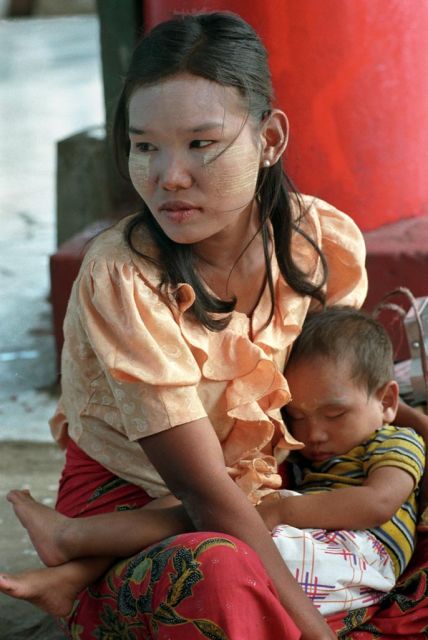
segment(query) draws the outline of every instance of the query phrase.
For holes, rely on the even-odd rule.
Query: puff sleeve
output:
[[[130,440],[135,440],[190,421],[207,416],[196,389],[201,377],[200,369],[180,330],[168,302],[132,263],[111,262],[102,258],[96,258],[87,264],[80,281],[78,291],[80,320],[90,345],[107,380],[120,416],[121,429]]]
[[[367,294],[367,275],[365,267],[366,250],[363,235],[355,223],[349,216],[330,205],[318,199],[312,203],[317,212],[320,228],[320,246],[326,258],[329,270],[326,295],[329,306],[337,304],[361,307]]]

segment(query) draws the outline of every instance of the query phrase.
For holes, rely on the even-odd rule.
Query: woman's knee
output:
[[[152,613],[151,624],[172,625],[170,629],[186,619],[186,638],[194,638],[191,632],[203,623],[222,630],[225,636],[234,640],[253,637],[259,640],[267,640],[276,637],[292,640],[300,637],[298,630],[281,605],[276,592],[257,554],[245,543],[231,536],[213,532],[198,532],[181,535],[171,539],[164,551],[169,555],[167,563],[152,590]],[[170,618],[165,622],[165,610]]]
[[[105,627],[103,611],[111,611],[112,620],[124,630],[132,627],[137,633],[136,637],[149,638],[162,638],[165,633],[176,640],[199,638],[201,628],[217,629],[232,640],[253,637],[259,640],[270,640],[273,636],[294,639],[300,636],[280,603],[263,566],[257,555],[248,545],[232,536],[214,532],[194,532],[173,537],[154,545],[131,558],[117,564],[104,579],[84,594],[73,620],[89,632],[88,639],[94,629]]]
[[[230,591],[231,596],[241,589],[247,590],[255,585],[274,590],[263,566],[256,552],[245,543],[233,536],[215,532],[194,532],[180,535],[169,539],[168,543],[160,552],[157,545],[148,550],[154,561],[158,560],[158,565],[163,564],[168,556],[167,565],[160,576],[156,571],[157,580],[153,593],[157,591],[159,598],[171,598],[171,593],[174,592],[173,600],[178,595],[174,586],[179,583],[183,586],[183,594],[207,597],[212,601],[223,598]],[[163,553],[164,559],[159,561]]]

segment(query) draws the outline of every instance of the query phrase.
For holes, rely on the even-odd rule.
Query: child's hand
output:
[[[282,523],[280,512],[280,506],[286,498],[282,497],[278,492],[274,492],[265,497],[262,501],[256,508],[269,530],[272,531],[274,527]]]

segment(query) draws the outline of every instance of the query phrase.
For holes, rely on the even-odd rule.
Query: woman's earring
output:
[[[270,160],[266,159],[263,162],[263,167],[265,168],[270,167],[271,163],[270,164]]]

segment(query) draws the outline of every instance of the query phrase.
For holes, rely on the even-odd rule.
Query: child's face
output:
[[[378,428],[384,423],[385,411],[384,397],[381,390],[369,396],[365,388],[356,384],[351,378],[349,362],[345,358],[339,362],[320,356],[299,361],[287,367],[286,374],[293,400],[286,406],[287,424],[294,437],[306,445],[301,453],[304,457],[315,462],[321,462],[335,455],[345,454],[357,445],[362,443]]]
[[[226,239],[233,230],[235,223],[252,212],[257,179],[261,164],[262,141],[259,128],[251,117],[247,117],[245,105],[237,90],[188,74],[181,74],[155,84],[137,88],[131,96],[129,107],[129,123],[130,147],[129,168],[133,184],[166,234],[175,241],[181,243],[196,243],[219,234]]]

